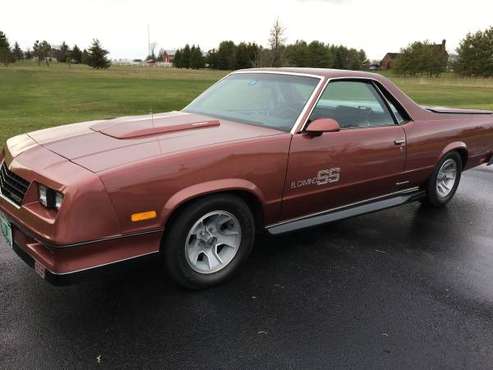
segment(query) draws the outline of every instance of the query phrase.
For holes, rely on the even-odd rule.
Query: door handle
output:
[[[406,140],[404,139],[397,139],[395,140],[394,141],[395,145],[402,145],[406,143]]]

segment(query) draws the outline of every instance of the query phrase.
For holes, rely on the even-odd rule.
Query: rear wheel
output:
[[[226,281],[235,273],[251,252],[254,242],[255,226],[252,214],[250,210],[243,200],[232,195],[222,194],[207,197],[193,202],[185,207],[167,227],[166,234],[162,248],[166,268],[172,278],[181,286],[192,289],[206,288]]]
[[[428,182],[426,189],[427,191],[427,196],[424,203],[439,208],[444,206],[454,197],[460,182],[462,170],[462,159],[458,152],[451,152],[444,156],[435,169],[432,176]]]

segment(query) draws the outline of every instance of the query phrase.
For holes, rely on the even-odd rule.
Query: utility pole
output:
[[[147,27],[148,41],[148,56],[152,55],[151,54],[151,49],[150,32],[150,26],[148,23]]]

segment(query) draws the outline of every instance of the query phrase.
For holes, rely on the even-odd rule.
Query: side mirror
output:
[[[337,132],[341,129],[339,124],[336,120],[329,118],[319,118],[310,123],[305,130],[306,133],[309,134],[318,136],[324,133]]]

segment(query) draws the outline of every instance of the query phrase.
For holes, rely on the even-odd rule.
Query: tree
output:
[[[253,67],[259,67],[260,56],[262,49],[262,47],[255,43],[248,43],[247,47],[250,60],[252,68]]]
[[[205,67],[205,60],[201,49],[200,46],[194,47],[196,46],[192,46],[190,58],[190,68],[195,69],[200,69]]]
[[[1,31],[0,32],[0,63],[7,65],[11,62],[12,62],[12,58],[9,41],[8,40],[5,34]]]
[[[28,60],[32,59],[33,57],[33,52],[29,49],[27,49],[24,53],[24,58]]]
[[[99,39],[94,39],[92,44],[88,51],[88,57],[87,64],[93,68],[98,69],[105,69],[109,68],[111,64],[110,60],[106,57],[109,53],[108,51],[102,48]]]
[[[38,58],[38,64],[40,64],[44,61],[49,67],[49,59],[48,59],[51,49],[51,45],[45,40],[41,42],[40,43],[37,39],[33,46],[33,55]]]
[[[323,43],[318,41],[312,41],[308,46],[308,55],[310,64],[308,66],[312,67],[321,68],[328,68],[332,66],[332,55],[329,48]]]
[[[21,60],[24,58],[24,54],[18,43],[19,42],[15,42],[14,47],[12,51],[12,55],[15,60]]]
[[[461,75],[466,76],[472,76],[493,77],[493,27],[492,27],[484,31],[479,31],[473,34],[469,33],[461,42],[457,50],[458,54],[458,59],[453,66],[455,71]]]
[[[258,58],[259,50],[259,46],[254,43],[248,43],[241,42],[236,48],[236,64],[234,69],[242,69],[251,68],[256,66]]]
[[[176,68],[183,68],[182,65],[182,53],[180,49],[176,50],[174,59],[173,60],[173,66]]]
[[[295,43],[287,46],[285,52],[287,62],[289,66],[298,67],[307,67],[311,66],[310,52],[308,48],[308,44],[302,40],[297,40]]]
[[[272,67],[280,67],[282,64],[282,56],[284,45],[285,40],[284,33],[285,35],[285,30],[281,25],[278,18],[270,31],[270,37],[269,41],[272,52]]]
[[[72,63],[78,64],[82,63],[82,52],[77,45],[74,45],[74,46],[71,52],[70,53],[70,58]]]
[[[216,49],[211,49],[213,50],[209,50],[209,51],[206,58],[206,63],[209,68],[214,69],[218,69],[218,64],[217,53]]]
[[[401,56],[397,59],[395,67],[396,72],[405,75],[409,75],[413,76],[423,74],[433,77],[437,77],[446,70],[448,59],[448,54],[442,45],[436,45],[432,44],[428,41],[422,42],[415,42],[411,44],[406,48],[401,50]]]
[[[236,62],[235,69],[240,69],[251,68],[252,66],[247,45],[248,44],[241,42],[237,47],[236,58]]]
[[[233,41],[224,41],[220,43],[216,56],[217,60],[217,69],[224,70],[231,70],[235,69],[236,63],[236,52],[237,47]]]
[[[70,58],[70,50],[68,46],[65,42],[62,42],[62,44],[59,49],[55,51],[55,56],[58,62],[63,63],[68,62]]]
[[[190,68],[191,53],[191,49],[189,45],[187,43],[183,49],[182,48],[182,53],[181,60],[182,68]]]
[[[87,65],[89,65],[90,61],[90,55],[86,48],[82,52],[81,59],[81,63]]]

